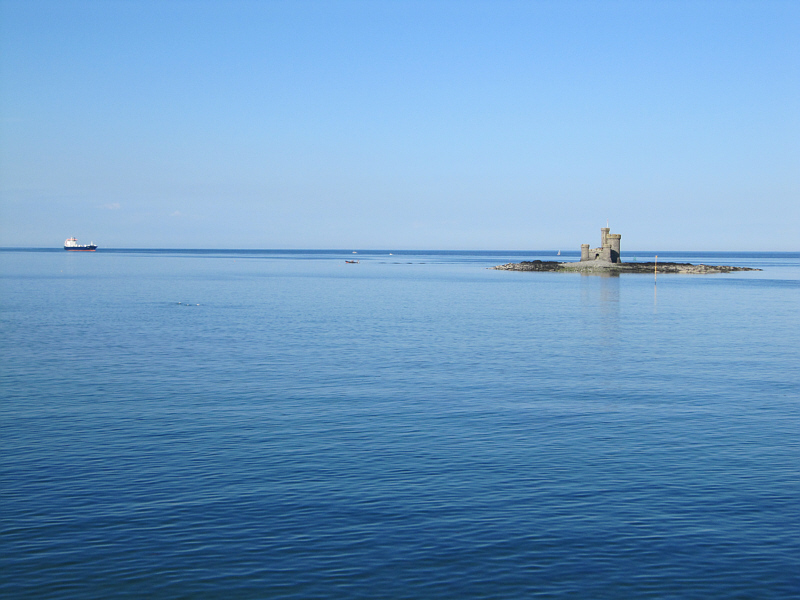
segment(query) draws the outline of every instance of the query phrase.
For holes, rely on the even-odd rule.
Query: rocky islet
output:
[[[758,271],[762,269],[721,265],[713,265],[667,262],[639,262],[631,263],[599,261],[563,262],[534,260],[517,263],[509,263],[492,267],[496,270],[519,271],[576,272],[590,274],[597,273],[601,274],[638,273],[691,274],[707,274],[726,273],[742,271]]]

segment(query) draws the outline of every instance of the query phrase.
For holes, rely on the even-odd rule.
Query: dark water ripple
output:
[[[707,277],[666,276],[656,292],[648,277],[612,278],[486,271],[480,267],[507,261],[488,254],[409,254],[417,264],[391,264],[378,253],[348,267],[336,253],[281,254],[161,252],[84,255],[0,251],[3,328],[0,419],[0,596],[17,598],[795,598],[800,590],[800,440],[798,256],[731,255],[728,262],[765,264],[762,273]]]

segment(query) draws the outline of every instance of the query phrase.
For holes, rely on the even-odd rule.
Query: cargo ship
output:
[[[88,245],[79,245],[76,238],[73,237],[68,239],[64,243],[64,249],[70,251],[95,251],[98,247],[92,243]]]

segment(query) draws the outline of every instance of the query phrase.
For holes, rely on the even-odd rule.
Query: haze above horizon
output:
[[[58,247],[68,236],[109,248],[313,248],[482,250],[579,249],[581,243],[596,245],[607,218],[613,232],[622,234],[623,249],[797,251],[800,238],[800,4],[793,2],[291,2],[117,2],[0,1],[0,246]]]

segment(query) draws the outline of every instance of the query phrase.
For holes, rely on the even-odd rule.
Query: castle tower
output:
[[[611,252],[610,261],[613,263],[618,263],[622,262],[621,259],[621,249],[620,251],[621,234],[608,234],[606,238],[611,248]]]
[[[581,261],[592,261],[596,260],[614,263],[622,263],[620,246],[621,238],[621,234],[610,234],[610,227],[601,228],[601,244],[599,248],[591,249],[588,244],[581,244]]]
[[[604,248],[607,244],[607,237],[609,234],[610,230],[611,229],[607,227],[605,228],[601,228],[601,243],[600,248]]]

